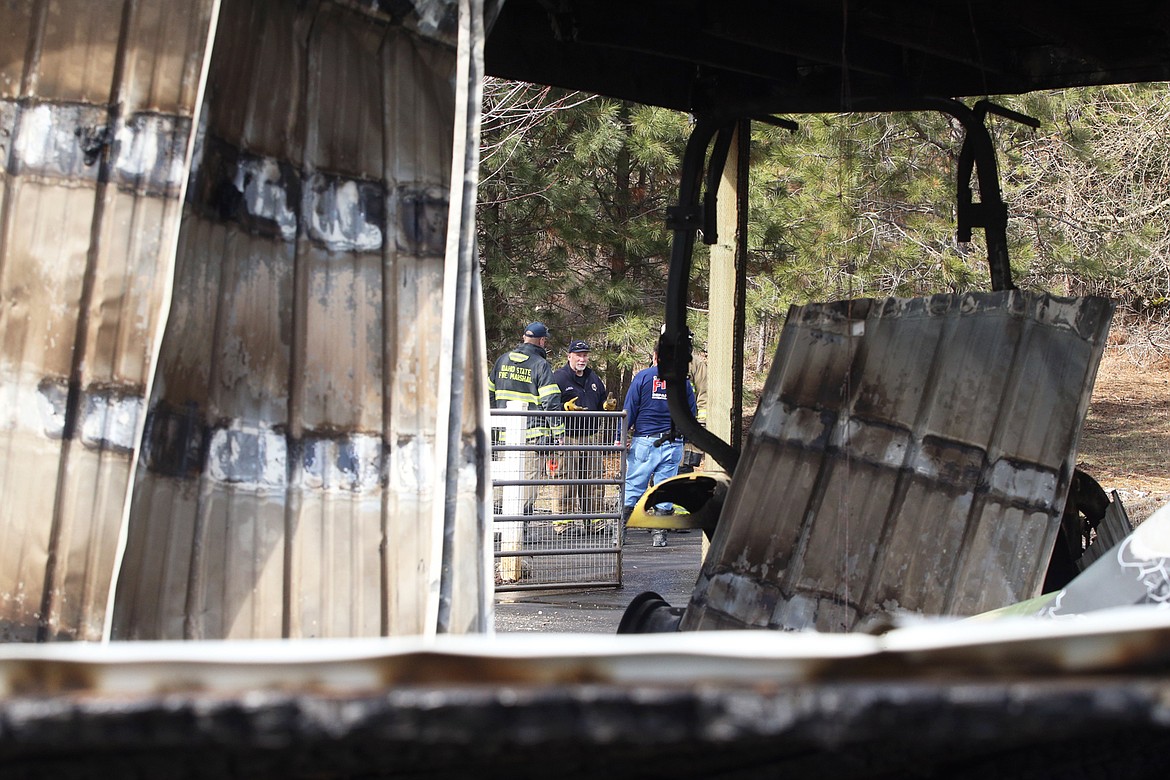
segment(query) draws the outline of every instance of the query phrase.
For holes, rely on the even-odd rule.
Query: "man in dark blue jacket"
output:
[[[627,416],[627,424],[632,432],[623,497],[623,524],[627,520],[638,500],[652,482],[658,484],[678,473],[684,446],[682,437],[675,430],[667,404],[666,383],[658,374],[658,350],[656,346],[652,358],[652,365],[636,374],[627,393],[624,406]],[[687,399],[692,414],[696,413],[696,401],[693,387],[688,379],[687,384]],[[665,546],[665,532],[655,532],[653,546]],[[659,504],[656,511],[664,514],[673,512],[673,505]]]
[[[560,389],[562,403],[566,411],[601,411],[606,408],[607,390],[600,376],[589,366],[590,345],[582,339],[570,342],[566,364],[554,372],[553,377]],[[562,475],[566,480],[600,480],[603,476],[603,454],[599,451],[572,450],[573,445],[598,445],[599,416],[583,415],[566,417],[566,442],[569,446],[564,453]],[[604,485],[568,484],[563,487],[560,512],[566,515],[583,515],[604,513]],[[596,530],[603,529],[604,523],[598,519],[591,526]],[[558,532],[566,525],[556,525]],[[610,408],[617,409],[615,400]]]

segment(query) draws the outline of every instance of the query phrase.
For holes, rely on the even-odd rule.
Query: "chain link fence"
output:
[[[621,502],[626,465],[625,412],[564,412],[554,413],[496,409],[491,412],[494,552],[496,591],[621,586]],[[546,437],[527,438],[530,419],[533,425],[564,422],[569,432],[560,444]]]

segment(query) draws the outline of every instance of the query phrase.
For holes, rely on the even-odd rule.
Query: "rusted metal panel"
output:
[[[33,15],[29,38],[14,43],[31,47],[34,63],[25,75],[27,85],[26,94],[100,105],[108,102],[114,82],[115,70],[125,54],[124,20],[129,4],[124,2],[94,4],[80,1],[52,2],[45,0],[29,7]]]
[[[244,638],[413,634],[433,632],[442,534],[444,444],[439,433],[447,355],[440,350],[447,277],[448,188],[453,161],[456,82],[456,59],[454,2],[420,2],[391,18],[374,5],[344,2],[288,3],[232,0],[223,4],[204,111],[205,122],[182,226],[172,313],[163,345],[132,507],[112,633],[119,638]],[[456,560],[472,563],[454,589],[457,630],[483,629],[492,593],[484,564],[484,405],[477,400],[463,409],[465,451],[458,494]],[[473,398],[482,394],[478,357],[467,361]]]
[[[4,538],[0,588],[9,597],[0,609],[5,639],[101,638],[138,430],[168,285],[193,118],[215,0],[187,4],[51,2],[41,1],[6,3],[0,13],[0,121],[4,166],[0,179],[0,334],[0,386],[6,401],[0,419],[0,537]]]
[[[694,774],[696,766],[716,777],[800,776],[812,767],[826,777],[971,776],[974,770],[1001,777],[1076,776],[1095,766],[1106,776],[1154,778],[1164,776],[1170,621],[1165,609],[1133,608],[1089,613],[1075,620],[924,621],[877,636],[804,632],[693,632],[622,636],[542,634],[299,642],[123,643],[0,648],[0,768],[6,777],[91,777],[95,775],[225,777],[246,766],[248,777],[367,777],[505,775],[547,759],[550,749],[568,757],[566,776]]]
[[[1103,518],[1095,530],[1094,538],[1085,550],[1081,558],[1076,561],[1079,570],[1083,571],[1121,542],[1128,535],[1133,532],[1134,528],[1118,492],[1114,490],[1110,492],[1110,502]]]
[[[3,389],[4,424],[0,427],[0,493],[5,499],[0,509],[0,591],[5,594],[2,613],[3,639],[29,640],[36,637],[42,606],[54,518],[58,512],[57,477],[65,456],[64,435],[74,339],[94,200],[93,189],[65,189],[8,177],[3,265],[0,269],[0,297],[5,304],[0,311],[0,385]]]
[[[4,52],[0,59],[0,99],[11,99],[21,96],[25,72],[25,56],[28,45],[36,39],[30,33],[34,20],[33,8],[40,4],[38,0],[15,0],[0,4],[0,51]],[[0,138],[0,149],[5,153],[0,159],[7,159],[9,135],[5,134]],[[3,127],[10,128],[11,124],[5,120]]]
[[[865,617],[887,610],[960,615],[977,613],[1034,596],[1041,584],[1074,464],[1075,447],[1112,310],[1104,299],[1064,299],[1013,291],[1007,293],[944,295],[921,299],[860,300],[792,309],[713,543],[682,624],[683,629],[741,627],[850,629]]]

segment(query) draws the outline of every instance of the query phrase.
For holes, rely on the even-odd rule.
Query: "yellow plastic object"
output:
[[[692,472],[672,477],[646,491],[636,504],[627,523],[627,527],[671,530],[700,529],[709,535],[713,532],[731,479],[723,472]],[[649,510],[659,503],[671,503],[675,505],[674,513],[669,515],[651,514]]]

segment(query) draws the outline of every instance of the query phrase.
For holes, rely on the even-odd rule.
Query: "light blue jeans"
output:
[[[623,500],[624,507],[632,508],[652,482],[656,485],[677,474],[681,461],[684,447],[682,441],[668,441],[657,447],[653,444],[661,437],[657,436],[634,436],[632,440],[627,463]],[[657,504],[659,510],[664,511],[674,508],[670,503]]]

